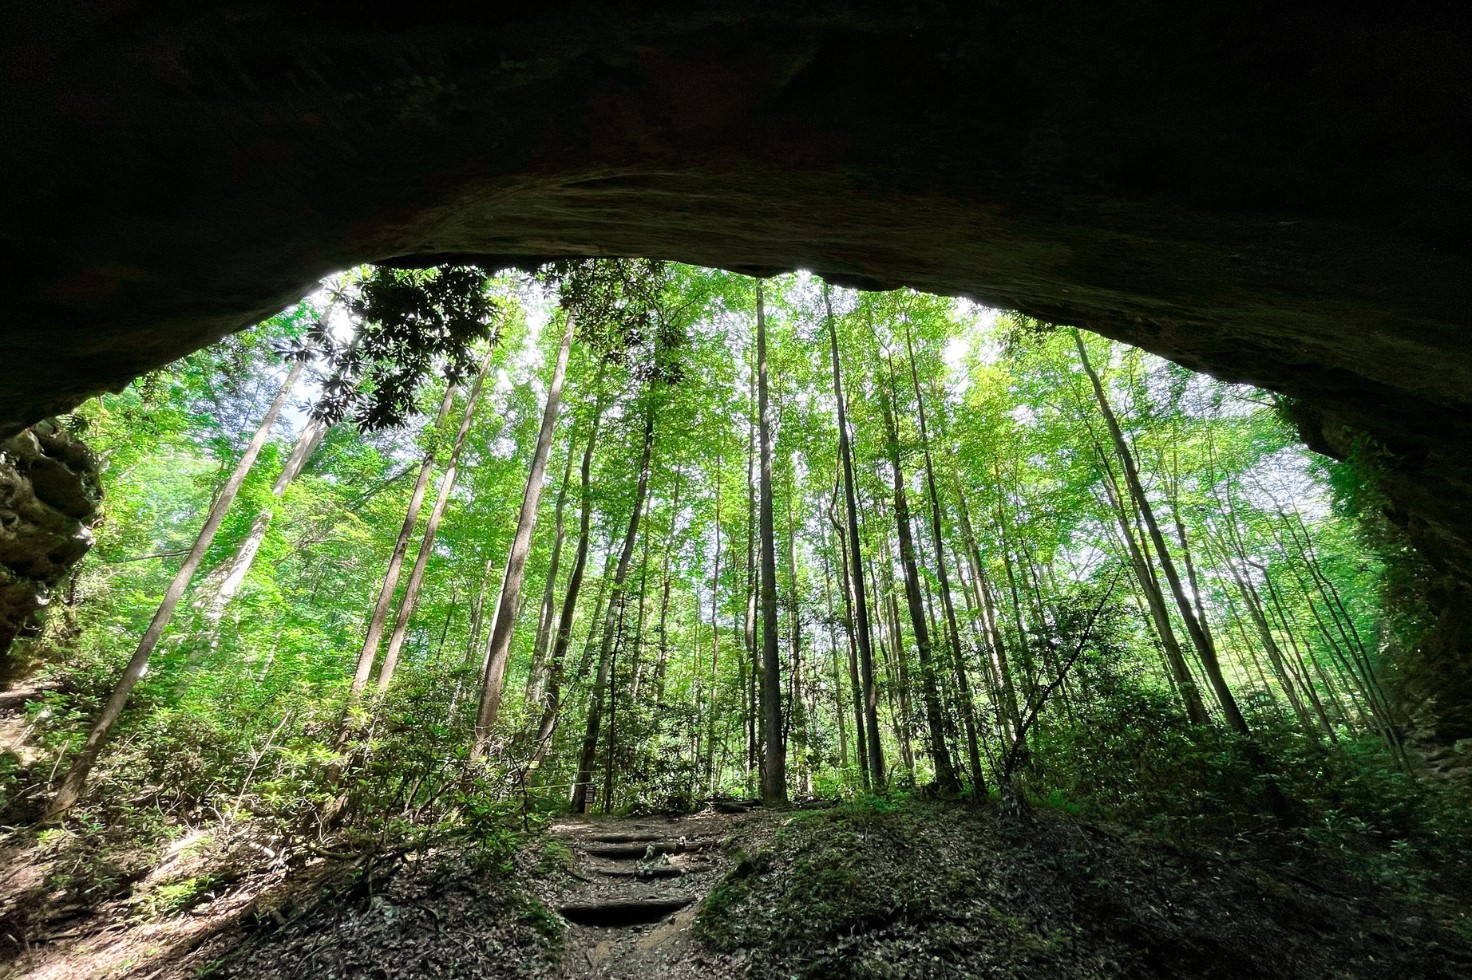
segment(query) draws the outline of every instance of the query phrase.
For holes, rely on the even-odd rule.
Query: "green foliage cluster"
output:
[[[308,333],[337,345],[271,436],[100,762],[77,827],[148,829],[157,847],[179,826],[249,827],[261,846],[387,851],[461,834],[502,871],[520,833],[568,803],[597,686],[603,619],[634,502],[646,425],[654,431],[647,495],[613,633],[594,756],[597,805],[632,812],[691,809],[712,796],[749,796],[760,782],[755,478],[754,284],[748,277],[658,262],[567,264],[537,279],[467,270],[362,270],[250,332],[82,408],[73,420],[105,460],[109,510],[95,549],[34,650],[44,662],[24,722],[35,759],[0,761],[0,784],[16,814],[37,801],[104,698],[283,376],[279,350]],[[874,813],[935,792],[937,738],[976,801],[996,795],[1200,839],[1275,832],[1285,821],[1313,847],[1340,841],[1367,875],[1424,875],[1430,891],[1450,877],[1456,797],[1421,780],[1383,683],[1385,552],[1360,531],[1374,507],[1344,490],[1344,472],[1307,453],[1264,392],[1217,382],[1101,339],[915,292],[857,294],[797,274],[766,280],[782,715],[792,795],[865,799]],[[394,680],[383,693],[350,691],[355,659],[421,465],[430,456],[433,499],[468,396],[462,383],[438,426],[432,414],[471,353],[489,357],[483,397],[472,407],[458,477],[427,558]],[[541,419],[560,315],[580,319],[514,636],[501,713],[486,760],[468,764],[488,633]],[[861,568],[875,636],[875,718],[888,778],[870,780],[859,746],[863,718],[849,638],[855,633],[828,332],[838,347],[852,438]],[[276,479],[317,408],[352,401],[365,426],[334,425],[278,497]],[[563,665],[547,661],[586,502],[589,556]],[[1079,355],[1094,367],[1141,481],[1136,498]],[[231,564],[250,541],[259,549],[241,588],[217,617],[210,603]],[[896,538],[895,462],[910,513],[914,583]],[[837,865],[815,873],[815,888],[861,888]],[[1208,633],[1223,683],[1213,685],[1192,622]],[[191,874],[156,899],[161,910],[189,901]],[[1162,549],[1174,559],[1182,585],[1172,603]],[[921,658],[914,609],[927,620],[931,656]],[[1203,720],[1189,721],[1185,690],[1202,692]],[[968,721],[977,733],[979,767],[967,757]],[[1248,731],[1231,730],[1224,688]],[[1143,502],[1157,517],[1159,543],[1146,532]],[[586,501],[578,470],[591,437]],[[544,753],[536,738],[542,717],[553,719]]]

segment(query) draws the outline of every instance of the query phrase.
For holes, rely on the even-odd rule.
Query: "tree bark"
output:
[[[260,509],[247,535],[223,571],[219,586],[209,601],[205,618],[212,628],[217,627],[228,605],[238,593],[251,569],[274,516],[274,504],[268,504]],[[299,475],[329,429],[328,423],[313,416],[304,426],[272,489],[272,497],[279,502],[290,485]]]
[[[120,716],[132,690],[145,674],[150,659],[222,522],[260,453],[278,416],[306,363],[304,358],[297,358],[289,369],[286,378],[233,471],[211,505],[205,521],[181,567],[175,575],[132,657],[92,725],[81,749],[47,808],[46,820],[57,820],[71,810],[80,798],[91,770],[111,729]]]
[[[542,487],[556,425],[571,346],[576,324],[576,311],[568,311],[548,391],[541,426],[512,544],[508,556],[499,599],[488,642],[480,705],[470,755],[472,762],[480,759],[486,751],[497,718],[527,559],[536,522]]]
[[[924,400],[919,381],[911,335],[906,323],[906,344],[915,396],[930,507],[930,524],[940,592],[960,704],[975,795],[980,796],[986,792],[986,783],[981,761],[980,745],[975,716],[975,706],[962,652],[960,634],[945,556],[945,548],[941,522],[941,505],[935,477]]]
[[[547,668],[547,658],[556,617],[556,588],[565,536],[565,509],[575,453],[569,448],[555,507],[553,543],[539,616],[532,663],[524,693],[527,704],[541,703]]]
[[[1126,483],[1144,522],[1181,616],[1198,650],[1209,681],[1218,697],[1229,725],[1235,731],[1245,736],[1250,735],[1250,729],[1226,681],[1214,646],[1197,617],[1184,588],[1140,479],[1134,456],[1106,396],[1098,375],[1090,362],[1081,335],[1075,332],[1074,341],[1122,466]]]
[[[592,783],[602,717],[602,705],[610,684],[613,641],[624,606],[624,585],[637,541],[640,522],[648,487],[654,438],[654,409],[650,408],[645,420],[643,445],[631,515],[609,592],[604,617],[597,672],[590,700],[584,737],[580,753],[577,776],[573,785],[571,803],[574,813],[585,813],[587,808],[587,789]]]
[[[760,439],[760,586],[762,626],[762,656],[761,701],[765,749],[762,773],[762,800],[768,806],[784,804],[787,800],[786,777],[786,748],[783,736],[775,549],[774,506],[772,494],[773,442],[768,372],[765,315],[762,284],[759,279],[756,286],[758,403]]]
[[[1000,625],[996,602],[987,572],[982,560],[979,544],[971,521],[966,496],[957,477],[956,483],[962,532],[968,560],[971,564],[978,605],[985,627],[990,637],[993,660],[1000,686],[999,694],[1003,726],[1010,726],[1009,738],[1019,730],[1021,721],[1018,699],[1005,638]]]
[[[826,282],[823,287],[823,295],[830,336],[833,384],[839,432],[839,452],[841,463],[847,519],[848,545],[855,610],[854,623],[864,702],[864,722],[871,785],[881,787],[885,785],[885,771],[877,711],[877,700],[867,598],[865,594],[863,564],[861,553],[853,460],[848,430],[847,412],[843,395],[836,322],[833,314],[829,287]]]
[[[715,551],[711,585],[711,623],[712,637],[710,683],[708,698],[708,716],[706,722],[706,765],[708,792],[713,796],[716,786],[715,751],[716,713],[718,701],[718,671],[720,648],[719,623],[719,607],[720,573],[722,553],[721,520],[721,480],[723,460],[718,455],[715,465]]]
[[[1191,723],[1197,725],[1210,724],[1210,718],[1175,634],[1164,599],[1142,544],[1136,539],[1129,512],[1115,483],[1115,477],[1102,448],[1095,444],[1104,474],[1104,488],[1128,552],[1130,564],[1145,599],[1176,687],[1179,692]]]
[[[526,770],[527,778],[539,767],[549,748],[560,715],[562,682],[574,623],[577,603],[584,578],[590,545],[592,504],[591,485],[591,466],[603,409],[600,390],[594,410],[587,442],[580,462],[580,517],[578,541],[547,663],[545,688],[542,698],[542,710],[530,759]]]
[[[487,351],[467,398],[461,422],[451,447],[436,499],[429,514],[418,552],[397,611],[395,624],[376,682],[379,694],[386,692],[391,684],[410,620],[417,606],[417,601],[440,525],[458,476],[460,458],[469,432],[493,352]]]
[[[959,791],[959,784],[945,739],[943,715],[934,664],[930,633],[920,588],[901,459],[898,433],[892,402],[892,365],[888,384],[882,386],[880,401],[882,414],[887,432],[887,451],[892,470],[894,514],[901,568],[903,573],[907,605],[921,670],[922,689],[930,748],[936,782],[943,794]],[[897,657],[903,654],[896,636],[895,650]]]
[[[371,616],[363,644],[360,651],[351,685],[351,693],[355,700],[366,687],[370,678],[409,544],[421,510],[436,457],[434,444],[422,456],[418,476]],[[449,383],[430,430],[437,430],[449,412],[457,386]]]
[[[840,546],[839,576],[844,606],[844,619],[847,653],[848,678],[854,716],[856,753],[863,787],[867,791],[871,785],[869,762],[870,757],[867,749],[865,688],[862,683],[858,663],[856,632],[851,579],[852,569],[849,557],[845,526],[835,519],[834,523]]]

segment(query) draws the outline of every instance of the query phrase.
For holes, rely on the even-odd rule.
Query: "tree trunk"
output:
[[[720,648],[719,623],[718,617],[719,609],[720,575],[722,552],[721,521],[721,480],[723,460],[718,456],[715,463],[715,551],[711,585],[711,616],[712,646],[706,744],[706,765],[708,792],[714,796],[716,784],[715,753],[716,713],[718,702],[718,671]]]
[[[433,550],[439,527],[458,476],[459,462],[473,419],[492,354],[488,350],[466,400],[461,422],[451,447],[437,496],[429,515],[418,552],[398,608],[395,624],[377,679],[377,689],[380,694],[386,692],[391,684],[410,621],[415,610],[429,560]]]
[[[1104,473],[1104,488],[1128,552],[1130,564],[1144,597],[1176,687],[1181,696],[1191,723],[1197,725],[1210,724],[1210,718],[1175,634],[1164,599],[1143,546],[1136,538],[1128,510],[1115,483],[1115,477],[1102,448],[1096,444],[1096,448]]]
[[[211,505],[205,521],[181,567],[175,575],[132,657],[92,725],[81,749],[47,808],[46,819],[54,820],[64,816],[79,801],[91,770],[111,729],[121,714],[131,691],[145,674],[150,659],[222,522],[260,453],[285,402],[305,366],[305,358],[298,358],[293,363],[281,387],[233,471]]]
[[[824,600],[826,613],[831,675],[833,687],[835,720],[838,731],[841,769],[846,771],[850,763],[846,714],[843,698],[844,685],[841,677],[840,660],[834,626],[836,615],[832,595],[833,585],[825,533],[824,547],[820,552],[824,577]]]
[[[649,558],[652,534],[645,533],[642,544],[637,609],[633,634],[634,639],[633,662],[629,670],[631,678],[630,687],[630,696],[632,700],[637,700],[641,685],[643,666],[643,650],[645,645],[647,589],[649,573]],[[656,502],[652,493],[646,503],[646,508],[643,520],[647,528]],[[609,721],[611,730],[613,719],[612,714]]]
[[[417,479],[372,613],[357,662],[351,686],[351,695],[356,699],[368,684],[409,544],[420,513],[435,461],[435,450],[433,445],[423,454]],[[457,386],[450,382],[430,429],[437,430],[449,412]]]
[[[922,689],[930,749],[936,782],[943,794],[959,791],[959,784],[945,739],[943,714],[933,660],[930,633],[920,588],[901,459],[898,433],[892,402],[892,365],[888,384],[882,387],[880,399],[882,414],[887,431],[887,450],[892,471],[894,514],[901,568],[903,573],[907,605],[921,670]],[[895,653],[901,656],[901,650],[896,636]]]
[[[786,506],[787,538],[787,572],[789,591],[786,604],[789,623],[789,663],[790,661],[787,730],[797,755],[798,782],[803,794],[812,795],[812,768],[808,757],[809,739],[809,713],[804,694],[801,617],[797,563],[797,533],[793,510],[793,498],[797,495],[795,457],[792,462],[792,474]]]
[[[885,772],[877,710],[877,700],[867,598],[865,592],[852,452],[849,438],[847,414],[842,388],[836,321],[833,314],[829,287],[826,282],[822,288],[829,330],[832,361],[833,386],[838,418],[839,444],[847,518],[848,546],[855,611],[855,630],[864,702],[864,719],[870,778],[875,787],[885,786]]]
[[[1004,727],[1009,727],[1008,742],[1017,734],[1021,721],[1017,690],[1013,677],[1005,638],[1002,632],[996,603],[971,520],[966,497],[957,478],[955,482],[958,496],[960,521],[968,559],[971,564],[978,606],[990,638],[995,669],[1000,683],[1000,697]]]
[[[775,551],[774,510],[772,494],[773,443],[768,373],[765,317],[762,283],[756,284],[758,404],[760,439],[760,587],[762,626],[762,657],[761,700],[765,751],[762,773],[762,798],[765,805],[780,805],[787,801],[786,778],[786,748],[783,736]]]
[[[569,448],[555,507],[553,543],[539,616],[533,658],[524,694],[527,704],[541,703],[547,667],[547,657],[556,616],[556,587],[565,535],[565,508],[575,452]]]
[[[986,792],[986,784],[981,762],[980,744],[975,717],[975,706],[962,652],[959,627],[946,564],[941,519],[941,506],[935,477],[924,401],[918,377],[913,346],[907,323],[906,340],[916,404],[930,506],[930,524],[940,592],[960,704],[975,795],[980,796]]]
[[[509,552],[500,595],[488,642],[480,705],[470,755],[472,762],[480,759],[484,754],[497,718],[523,579],[556,424],[576,320],[576,311],[569,311],[548,390],[541,426],[512,544]]]
[[[848,545],[844,526],[835,520],[835,528],[840,544],[839,575],[844,604],[844,620],[848,654],[847,658],[849,685],[854,715],[856,751],[863,789],[868,790],[871,785],[866,729],[867,709],[865,693],[859,670],[851,577],[852,565],[849,559]]]
[[[591,485],[591,465],[603,409],[600,390],[595,406],[587,442],[580,463],[580,517],[578,541],[547,663],[545,688],[542,699],[542,711],[525,779],[539,767],[549,748],[560,715],[562,682],[573,628],[577,603],[584,578],[590,545],[592,504]]]
[[[668,640],[668,616],[671,594],[672,579],[671,572],[671,556],[676,548],[676,535],[682,478],[682,474],[677,468],[671,504],[671,520],[669,534],[664,551],[661,574],[662,579],[658,627],[658,643],[654,674],[656,713],[661,712],[665,703],[667,663],[670,651]]]
[[[1102,384],[1089,359],[1081,335],[1075,332],[1074,341],[1124,471],[1125,480],[1142,518],[1183,620],[1197,648],[1209,681],[1218,697],[1230,728],[1245,736],[1250,734],[1250,729],[1224,677],[1216,651],[1202,624],[1197,619],[1144,490],[1133,455],[1103,389]]]
[[[224,569],[219,585],[207,606],[206,618],[212,628],[217,627],[228,605],[238,593],[251,569],[274,516],[274,504],[268,504],[260,509],[246,537]],[[328,423],[313,416],[305,425],[272,490],[273,497],[279,501],[289,486],[301,472],[329,429]]]
[[[624,605],[624,585],[637,541],[640,520],[648,487],[654,438],[654,416],[652,407],[645,419],[643,446],[630,520],[609,591],[604,618],[597,672],[589,703],[586,727],[579,759],[577,776],[572,789],[572,810],[577,813],[585,813],[587,808],[587,788],[592,786],[593,772],[596,761],[603,702],[610,683],[612,663],[611,657],[614,638]]]

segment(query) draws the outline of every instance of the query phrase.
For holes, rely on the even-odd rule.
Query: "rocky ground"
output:
[[[581,819],[556,822],[509,851],[501,846],[452,847],[434,851],[344,860],[327,853],[292,869],[268,862],[247,873],[219,873],[218,865],[249,863],[239,845],[179,841],[156,868],[119,869],[117,896],[95,904],[57,884],[77,857],[69,849],[16,845],[0,856],[10,869],[0,876],[0,977],[52,980],[135,977],[176,980],[199,977],[246,978],[454,977],[460,978],[697,977],[724,975],[726,958],[692,939],[696,907],[730,866],[721,842],[749,816],[709,813],[674,819]]]
[[[0,891],[0,930],[10,942],[0,976],[45,980],[134,977],[162,980],[193,978],[536,978],[934,978],[964,976],[1003,978],[1348,978],[1412,980],[1472,976],[1469,911],[1455,902],[1375,890],[1322,863],[1276,852],[1186,848],[1113,828],[958,804],[907,804],[794,813],[702,814],[687,817],[565,819],[513,840],[362,859],[324,854],[299,867],[261,866],[235,877],[218,873],[223,854],[244,862],[242,846],[177,844],[158,867],[142,870],[126,895],[87,909],[47,890],[61,868],[14,849]]]

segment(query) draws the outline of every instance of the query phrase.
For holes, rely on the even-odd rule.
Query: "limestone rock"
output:
[[[86,446],[54,421],[41,422],[0,443],[0,663],[13,640],[29,626],[36,612],[50,602],[50,594],[91,547],[94,540],[91,528],[99,518],[102,493],[98,475],[98,462]]]

